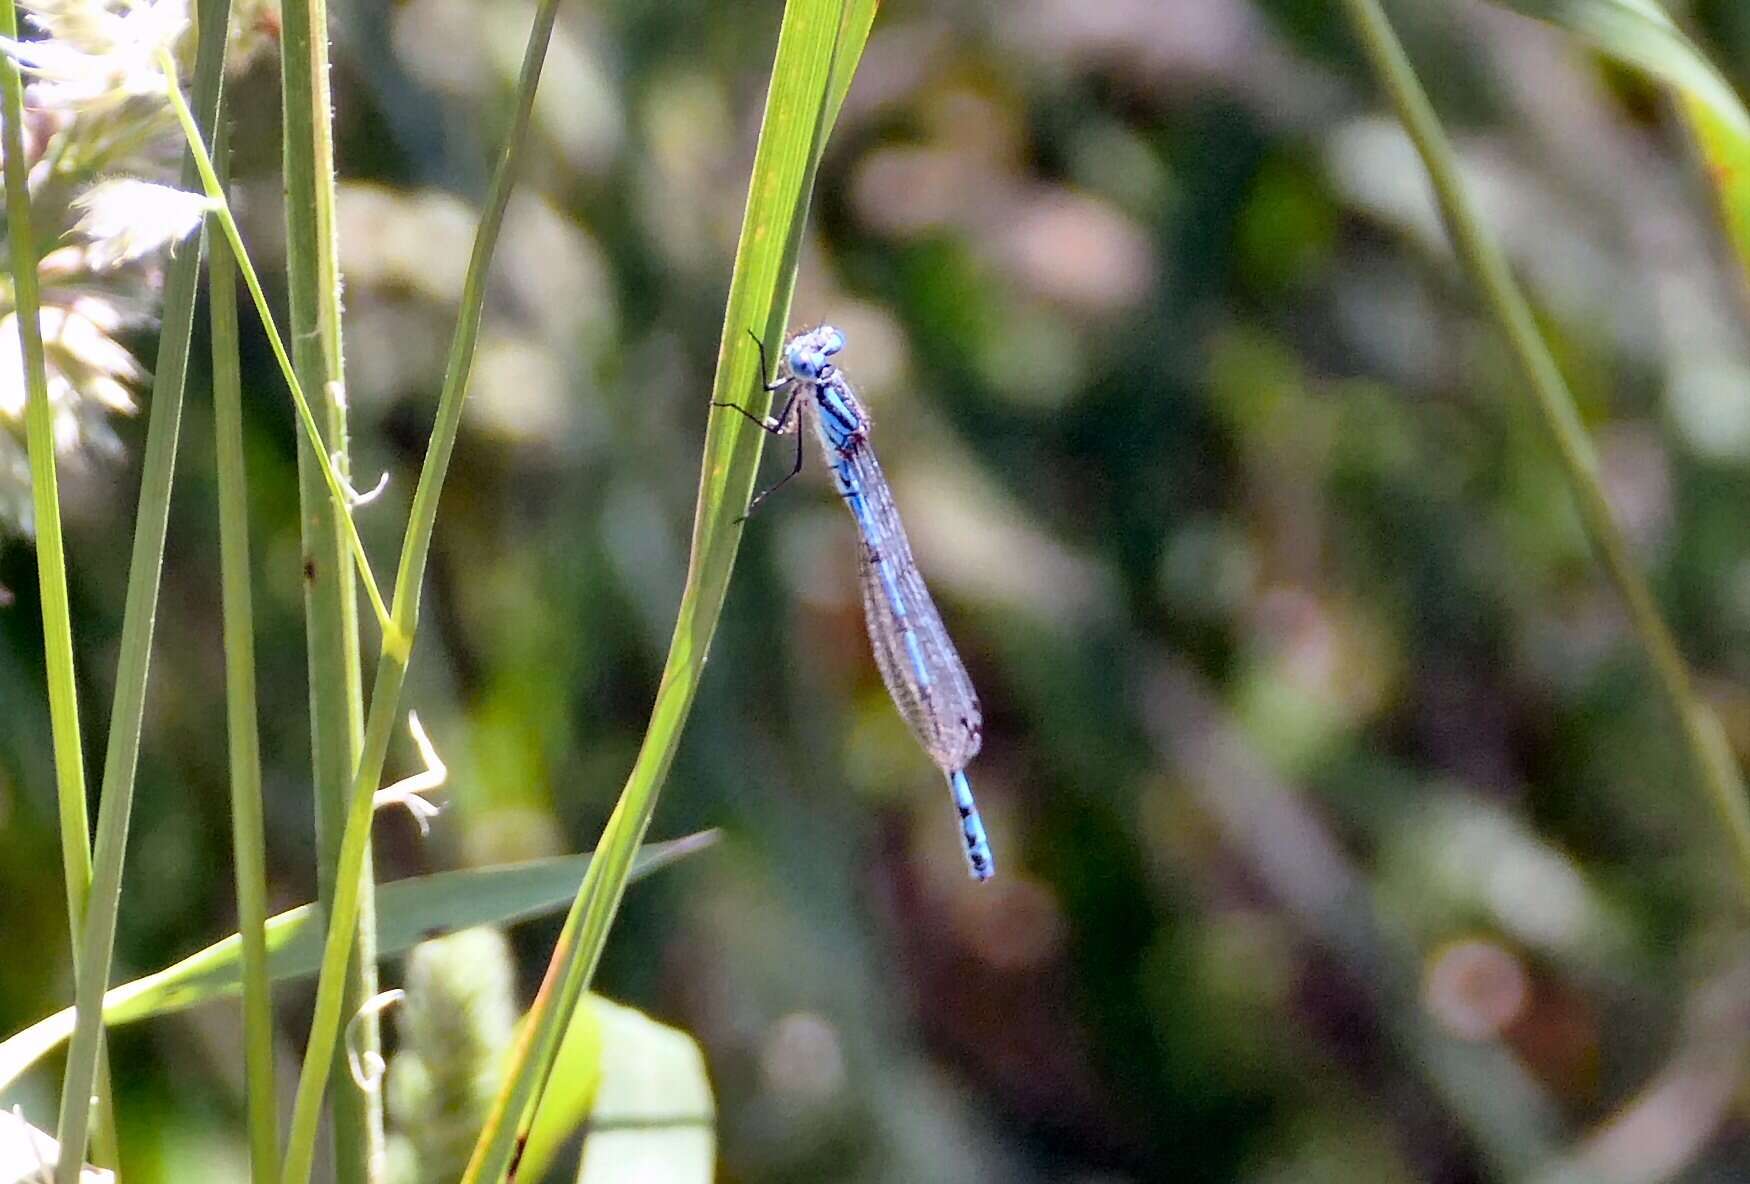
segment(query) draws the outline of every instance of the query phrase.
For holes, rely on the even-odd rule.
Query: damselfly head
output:
[[[834,367],[829,359],[845,347],[845,338],[840,331],[829,325],[823,325],[792,337],[785,347],[785,363],[790,374],[805,381],[820,381],[831,377]]]

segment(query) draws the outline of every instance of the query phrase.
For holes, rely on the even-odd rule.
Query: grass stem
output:
[[[1409,59],[1378,0],[1343,0],[1363,49],[1422,160],[1459,260],[1471,277],[1520,370],[1536,413],[1548,432],[1585,527],[1600,560],[1626,606],[1631,627],[1653,669],[1659,688],[1673,713],[1707,801],[1724,832],[1745,897],[1750,898],[1750,807],[1741,773],[1715,714],[1698,696],[1691,674],[1612,512],[1600,478],[1597,457],[1570,392],[1498,244],[1482,220],[1463,183],[1454,152]]]
[[[225,235],[210,215],[207,239],[215,437],[232,818],[232,834],[241,954],[247,1125],[252,1184],[272,1184],[279,1164],[274,1065],[274,1024],[268,964],[265,827],[258,724],[246,473],[245,468],[235,262]],[[223,124],[215,133],[215,169],[223,183],[227,150]]]

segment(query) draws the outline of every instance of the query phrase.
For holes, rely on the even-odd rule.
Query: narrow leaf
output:
[[[1750,113],[1723,75],[1654,0],[1496,0],[1505,7],[1548,22],[1584,39],[1604,54],[1673,88],[1718,199],[1725,228],[1746,273],[1750,276]]]
[[[378,895],[378,957],[395,956],[432,937],[481,924],[509,924],[557,910],[573,897],[592,857],[585,854],[405,879],[381,885]],[[107,1027],[181,1010],[237,992],[240,987],[240,939],[234,934],[164,969],[110,990],[104,998],[103,1015]],[[320,966],[323,931],[315,905],[304,905],[273,917],[268,921],[269,973],[274,982],[312,975]],[[72,1028],[72,1009],[64,1009],[0,1043],[0,1089],[4,1089],[68,1036]],[[715,842],[715,832],[703,832],[680,839],[643,847],[636,862],[633,877],[645,876]]]
[[[549,1079],[560,1040],[594,972],[622,896],[628,857],[642,839],[684,728],[723,603],[763,442],[763,433],[732,413],[710,413],[689,567],[677,620],[646,737],[598,848],[601,860],[592,867],[569,914],[524,1031],[513,1048],[505,1080],[464,1178],[465,1184],[494,1184],[515,1170],[517,1135]],[[829,83],[837,70],[847,83],[862,42],[846,47],[846,4],[832,0],[791,0],[784,13],[731,281],[712,397],[715,402],[752,403],[755,414],[765,409],[758,352],[750,333],[774,344],[784,333],[812,184],[828,125]]]

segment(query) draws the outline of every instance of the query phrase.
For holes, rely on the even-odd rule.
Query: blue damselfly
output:
[[[824,325],[791,337],[783,352],[780,374],[765,386],[784,400],[777,416],[755,417],[739,406],[727,403],[773,435],[795,431],[804,418],[812,423],[839,493],[851,511],[860,536],[859,579],[868,632],[879,670],[896,706],[929,756],[946,776],[958,815],[971,875],[983,881],[995,872],[991,851],[964,770],[982,744],[982,715],[978,697],[918,570],[889,487],[870,442],[870,419],[832,358],[846,345],[841,331]],[[786,476],[751,502],[749,510],[801,470],[803,444],[798,440],[795,464]]]

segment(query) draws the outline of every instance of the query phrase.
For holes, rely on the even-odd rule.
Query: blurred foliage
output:
[[[408,955],[404,1001],[394,1024],[401,1043],[384,1080],[386,1108],[392,1128],[387,1179],[393,1182],[458,1180],[501,1075],[500,1061],[511,1040],[516,1017],[514,974],[506,942],[495,930],[474,928],[421,944]]]
[[[633,893],[597,986],[699,1039],[718,1099],[720,1178],[731,1181],[1737,1179],[1750,1169],[1742,1086],[1750,986],[1730,876],[1664,715],[1505,356],[1452,263],[1416,163],[1327,7],[1280,0],[889,0],[824,161],[794,315],[840,325],[919,557],[987,706],[986,750],[972,770],[1003,874],[979,890],[966,883],[948,803],[883,692],[861,633],[850,526],[817,471],[754,516],[701,696],[656,824],[658,838],[723,825],[726,840]],[[678,599],[727,275],[778,8],[598,0],[563,12],[538,106],[541,141],[505,230],[472,399],[438,529],[426,619],[407,689],[451,768],[449,811],[426,842],[400,817],[378,823],[381,876],[588,848],[636,751]],[[1657,91],[1539,24],[1474,3],[1392,7],[1582,404],[1616,509],[1741,756],[1750,753],[1750,344],[1735,264],[1682,131]],[[361,523],[374,554],[390,555],[416,472],[473,223],[531,8],[521,0],[363,0],[339,7],[336,92],[355,474],[392,485]],[[118,955],[121,977],[152,969],[231,930],[210,423],[198,397],[188,411]],[[62,1007],[70,994],[31,550],[5,541],[0,562],[0,933],[17,956],[0,965],[0,1033]],[[276,908],[313,894],[292,419],[263,341],[246,342],[264,748]],[[130,1181],[207,1178],[242,1154],[235,1013],[210,1007],[116,1035],[114,1058]],[[65,486],[84,712],[100,736],[114,662],[141,424],[116,422],[128,459],[91,466]],[[274,78],[261,62],[231,87],[244,233],[263,262],[281,253]],[[1698,0],[1677,14],[1742,95],[1750,81],[1750,18],[1735,0]],[[536,924],[515,938],[527,992],[554,930]]]

